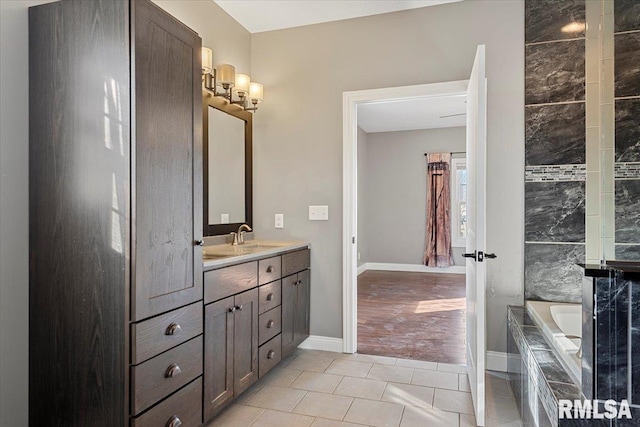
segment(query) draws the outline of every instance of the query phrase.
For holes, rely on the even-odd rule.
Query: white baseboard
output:
[[[458,274],[466,274],[466,266],[435,267],[431,267],[422,265],[412,264],[382,263],[365,263],[358,268],[357,273],[358,275],[367,270],[403,271],[404,272],[422,272],[435,273]]]
[[[330,337],[311,335],[303,342],[297,348],[307,349],[318,350],[341,353],[343,352],[343,339]]]
[[[487,351],[486,356],[486,369],[489,370],[503,372],[507,372],[507,360],[508,356],[507,353],[501,352]]]

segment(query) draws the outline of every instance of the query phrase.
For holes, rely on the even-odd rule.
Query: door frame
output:
[[[467,95],[468,80],[453,81],[407,86],[343,92],[343,230],[342,235],[343,257],[343,353],[355,353],[357,348],[357,201],[357,107],[361,104],[376,103],[455,95]]]

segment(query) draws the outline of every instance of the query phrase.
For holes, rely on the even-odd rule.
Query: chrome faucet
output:
[[[246,224],[242,224],[239,228],[237,232],[231,232],[232,239],[233,239],[231,244],[235,246],[240,244],[244,244],[244,236],[245,232],[244,230],[248,231],[252,231],[252,228]]]

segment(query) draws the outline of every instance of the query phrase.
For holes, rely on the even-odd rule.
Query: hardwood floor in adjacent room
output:
[[[387,356],[435,362],[458,364],[465,364],[465,333],[466,287],[464,275],[383,271],[367,271],[358,276],[358,353]]]

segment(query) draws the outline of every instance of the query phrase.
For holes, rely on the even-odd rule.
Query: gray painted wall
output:
[[[488,87],[488,189],[487,200],[488,252],[496,251],[499,257],[488,266],[488,349],[506,351],[506,304],[523,302],[523,196],[524,116],[523,112],[524,26],[524,1],[461,1],[460,2],[407,11],[256,34],[252,36],[252,77],[265,84],[265,101],[254,120],[255,201],[254,220],[258,232],[270,238],[298,238],[310,240],[312,247],[311,334],[333,337],[342,337],[342,96],[345,91],[468,79],[478,43],[486,43]],[[308,221],[308,205],[329,204],[329,221]],[[285,230],[273,229],[273,213],[285,213]]]
[[[28,426],[28,79],[28,32],[27,7],[49,1],[27,1],[0,1],[0,90],[2,94],[0,108],[0,325],[0,426]],[[239,72],[250,71],[250,34],[212,1],[156,1],[161,6],[202,35],[204,44],[214,50],[214,63],[229,62],[236,65]]]
[[[464,152],[466,148],[466,127],[395,132],[371,133],[367,137],[366,166],[366,178],[358,169],[358,185],[363,178],[367,181],[364,206],[366,211],[364,233],[366,237],[366,262],[412,264],[422,265],[425,243],[426,221],[426,159],[423,153],[450,152]],[[461,248],[455,248],[455,264],[464,265]]]
[[[368,172],[367,163],[368,157],[367,153],[368,143],[368,134],[358,126],[357,141],[357,228],[357,236],[358,266],[360,266],[369,260],[368,242],[369,240],[366,230],[367,218],[366,195],[369,187],[368,180]]]

